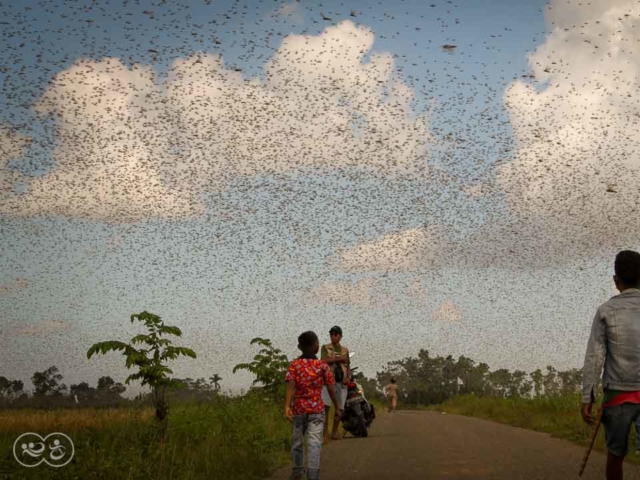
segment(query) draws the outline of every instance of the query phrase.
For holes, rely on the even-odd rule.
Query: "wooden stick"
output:
[[[604,410],[600,406],[599,410],[596,424],[594,429],[589,447],[583,458],[579,473],[581,477],[586,467],[587,462],[596,439],[599,428],[601,423],[602,417],[602,412]]]

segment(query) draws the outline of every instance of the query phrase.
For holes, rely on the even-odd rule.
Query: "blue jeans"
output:
[[[308,463],[307,476],[308,480],[319,480],[320,460],[321,449],[323,440],[323,432],[325,417],[325,412],[318,414],[295,415],[293,423],[292,443],[293,479],[298,480],[303,478],[305,472],[304,459],[304,438],[307,437]]]
[[[637,423],[640,418],[640,404],[628,403],[618,405],[604,408],[602,415],[602,425],[604,426],[606,443],[608,451],[619,457],[623,457],[627,455],[628,451],[628,443],[630,430],[632,425]]]

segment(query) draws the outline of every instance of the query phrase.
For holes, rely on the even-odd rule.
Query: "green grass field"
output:
[[[207,403],[190,403],[172,404],[166,442],[162,444],[154,426],[153,409],[149,407],[137,408],[132,407],[40,410],[0,410],[0,478],[83,479],[222,479],[245,480],[262,479],[289,462],[290,454],[291,426],[284,417],[282,405],[277,405],[271,400],[254,394],[240,398],[220,398]],[[36,432],[43,436],[55,432],[66,433],[74,441],[75,455],[70,464],[60,468],[53,468],[43,464],[34,468],[25,468],[17,463],[12,454],[13,444],[18,436],[26,432]],[[384,415],[382,406],[376,403],[378,415]]]
[[[172,405],[167,440],[161,444],[154,428],[153,410],[149,408],[85,409],[41,411],[8,410],[0,411],[0,478],[8,474],[8,478],[69,479],[226,479],[259,479],[288,461],[290,445],[290,426],[282,414],[282,408],[257,396],[248,396],[241,399],[220,399],[210,403]],[[19,465],[14,458],[12,451],[14,440],[24,432],[37,432],[43,436],[56,431],[68,434],[75,444],[75,456],[70,464],[60,468],[53,468],[43,464],[37,467],[28,469]]]
[[[469,395],[454,398],[440,405],[428,407],[429,410],[435,410],[453,414],[457,414],[482,418],[514,426],[548,433],[557,438],[562,438],[587,447],[591,439],[592,429],[585,424],[580,415],[580,396],[565,396],[547,397],[532,399],[507,399],[488,397],[477,397]],[[635,464],[640,464],[640,457],[635,456],[636,434],[633,427],[630,438],[628,461]],[[601,427],[593,449],[606,453],[603,427]]]

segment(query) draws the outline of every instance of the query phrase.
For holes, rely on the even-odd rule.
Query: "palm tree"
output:
[[[220,386],[219,381],[223,380],[222,379],[219,374],[215,373],[212,377],[209,377],[210,383],[211,384],[213,385],[216,392],[220,389]]]

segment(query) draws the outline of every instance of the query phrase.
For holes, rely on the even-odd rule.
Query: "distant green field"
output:
[[[188,404],[172,405],[167,441],[162,445],[153,430],[152,408],[78,409],[42,411],[0,410],[0,478],[15,478],[62,479],[234,479],[260,479],[288,461],[290,445],[290,425],[283,416],[281,407],[258,396],[230,399],[222,397],[206,404]],[[43,436],[53,432],[62,432],[71,437],[75,446],[74,460],[62,468],[53,468],[43,464],[34,468],[25,468],[18,464],[13,456],[12,450],[15,439],[24,432],[37,432]]]
[[[580,415],[580,397],[572,395],[526,399],[521,398],[507,399],[491,397],[478,397],[470,395],[466,395],[453,398],[439,405],[426,407],[430,410],[442,411],[448,413],[477,417],[519,427],[548,433],[555,437],[562,438],[587,447],[591,439],[592,429],[585,424]],[[640,465],[640,457],[635,456],[636,434],[633,427],[630,438],[628,461]],[[601,427],[593,449],[606,453],[603,427]]]

